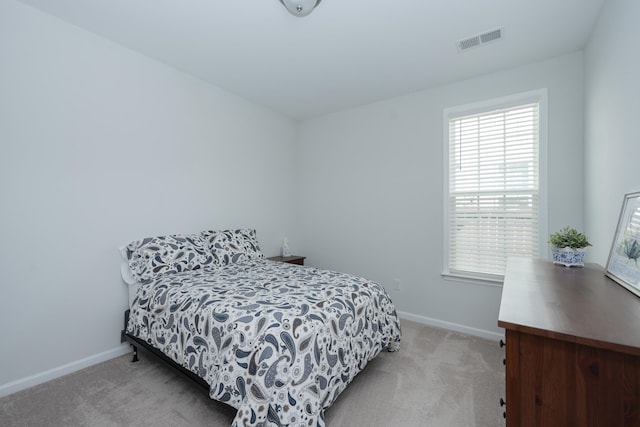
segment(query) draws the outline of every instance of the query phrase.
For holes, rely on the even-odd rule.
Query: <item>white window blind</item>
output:
[[[537,257],[539,253],[539,205],[540,201],[539,182],[539,103],[528,104],[449,119],[448,268],[450,274],[494,278],[504,275],[507,256]]]

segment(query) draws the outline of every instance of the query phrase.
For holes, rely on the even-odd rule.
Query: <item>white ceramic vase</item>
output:
[[[561,248],[553,247],[552,251],[553,261],[554,264],[563,265],[567,267],[577,266],[578,267],[584,267],[584,257],[586,252],[586,248],[573,249],[569,247]]]

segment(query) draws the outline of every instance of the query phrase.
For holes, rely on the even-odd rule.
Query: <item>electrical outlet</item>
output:
[[[394,289],[396,290],[400,290],[401,288],[401,283],[400,279],[396,278],[394,278],[393,281]]]

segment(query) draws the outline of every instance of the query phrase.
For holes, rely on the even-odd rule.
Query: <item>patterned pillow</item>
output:
[[[200,235],[195,234],[191,235],[174,235],[148,238],[131,242],[126,248],[126,254],[129,266],[133,275],[137,281],[144,283],[155,279],[160,276],[190,270],[195,270],[214,264],[214,260],[202,240]]]
[[[227,265],[245,260],[260,259],[265,258],[260,249],[258,243],[255,229],[237,229],[235,230],[227,230],[207,231],[200,233],[205,245],[213,257],[214,261],[217,265]]]

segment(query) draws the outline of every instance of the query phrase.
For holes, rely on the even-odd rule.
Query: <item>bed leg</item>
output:
[[[133,351],[133,355],[132,364],[133,362],[137,362],[139,361],[138,356],[138,352],[137,347],[132,345]]]

